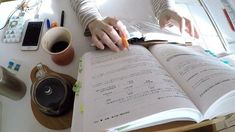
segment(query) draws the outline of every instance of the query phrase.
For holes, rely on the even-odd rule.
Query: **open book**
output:
[[[177,121],[188,120],[198,122],[220,116],[235,112],[235,107],[231,107],[235,104],[235,69],[225,64],[218,59],[187,47],[174,45],[161,44],[152,46],[147,49],[142,46],[136,45],[131,45],[129,51],[124,51],[117,53],[110,51],[95,51],[89,52],[84,55],[80,64],[83,68],[79,70],[78,81],[81,87],[79,96],[80,100],[79,103],[80,111],[75,112],[81,112],[78,118],[82,120],[79,128],[84,132],[117,131],[127,131],[155,125],[173,121]]]
[[[159,25],[153,20],[151,21],[137,20],[133,20],[129,21],[124,19],[123,22],[126,26],[129,33],[128,35],[128,39],[130,43],[140,44],[163,43],[175,43],[184,44],[187,42],[186,38],[182,36],[178,29],[176,27],[168,28],[161,29]]]

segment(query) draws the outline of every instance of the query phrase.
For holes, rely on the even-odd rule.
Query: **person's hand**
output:
[[[126,34],[126,28],[124,24],[119,20],[118,20],[115,18],[108,17],[103,20],[95,20],[90,23],[89,23],[88,27],[91,33],[92,37],[92,41],[95,46],[100,49],[104,49],[106,44],[111,50],[112,50],[117,52],[124,49],[120,35],[122,34],[120,33]]]
[[[161,28],[163,28],[167,26],[171,26],[174,25],[179,27],[181,33],[183,33],[185,30],[191,37],[198,38],[199,38],[199,35],[196,29],[190,20],[186,18],[181,16],[176,12],[172,10],[168,9],[164,10],[160,15],[159,20],[159,24]]]

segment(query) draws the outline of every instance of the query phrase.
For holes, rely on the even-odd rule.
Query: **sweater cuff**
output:
[[[167,9],[169,9],[174,10],[175,4],[175,0],[163,0],[159,3],[160,2],[156,2],[156,0],[153,0],[154,10],[156,18],[159,19],[160,16],[162,12],[166,10]]]
[[[87,36],[91,36],[91,33],[88,27],[89,23],[95,20],[103,20],[103,17],[99,15],[100,16],[94,15],[90,15],[90,18],[88,19],[87,20],[85,23],[83,23],[84,30],[83,28],[84,32],[84,36],[89,37]]]

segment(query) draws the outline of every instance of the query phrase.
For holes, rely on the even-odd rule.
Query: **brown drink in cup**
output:
[[[71,43],[71,35],[67,28],[61,27],[54,27],[56,28],[49,29],[44,35],[41,42],[43,48],[46,52],[50,54],[53,61],[55,63],[59,65],[66,65],[71,63],[74,57],[74,50]]]

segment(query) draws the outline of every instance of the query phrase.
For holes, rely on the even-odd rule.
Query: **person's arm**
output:
[[[82,26],[83,27],[85,36],[89,36],[90,35],[89,31],[88,26],[89,23],[95,20],[102,20],[103,18],[99,12],[97,6],[96,8],[96,4],[94,0],[70,0],[72,6],[77,15],[78,16]]]
[[[199,38],[199,35],[196,29],[190,19],[180,16],[174,8],[175,6],[175,0],[152,0],[154,12],[155,13],[155,17],[159,20],[159,24],[161,28],[163,28],[167,26],[175,25],[175,26],[179,27],[179,29],[181,33],[186,31],[190,36],[197,38]]]
[[[164,10],[169,9],[174,10],[175,4],[175,0],[152,0],[154,12],[157,19],[159,19],[160,15]]]
[[[121,34],[126,34],[126,28],[125,26],[121,21],[117,19],[112,17],[108,17],[104,19],[103,18],[99,12],[95,2],[93,1],[95,0],[70,0],[72,5],[72,6],[79,17],[81,23],[84,29],[84,35],[87,36],[91,35],[93,44],[98,48],[100,49],[104,49],[105,45],[109,47],[111,50],[116,51],[116,52],[121,50],[124,49],[121,38]]]

